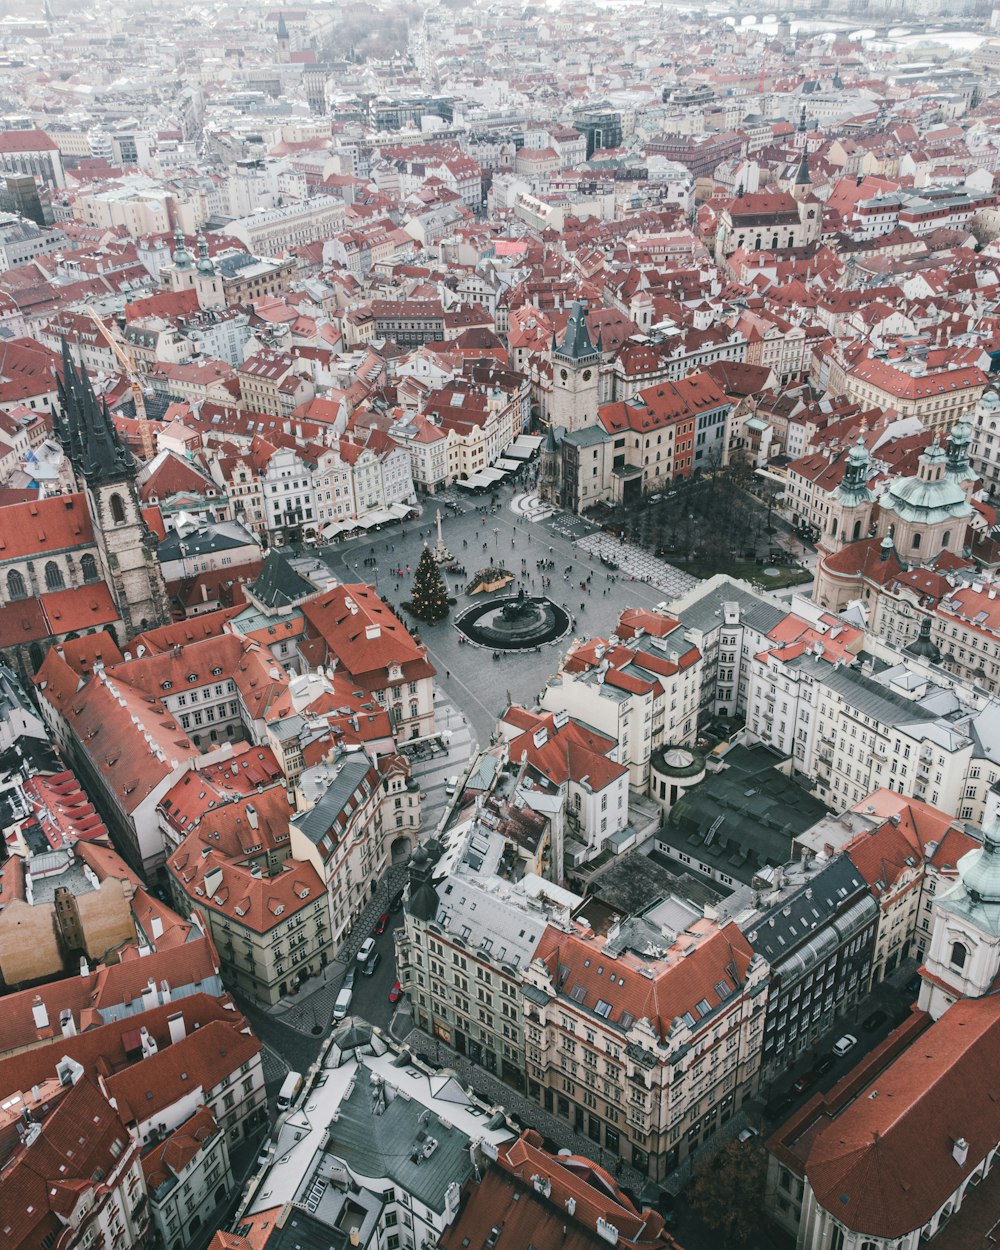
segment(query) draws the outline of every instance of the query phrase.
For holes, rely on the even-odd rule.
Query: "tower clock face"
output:
[[[588,369],[583,371],[582,379],[585,383],[589,381],[591,377],[591,370]]]
[[[568,372],[564,367],[560,372],[561,380],[566,381],[568,377]]]

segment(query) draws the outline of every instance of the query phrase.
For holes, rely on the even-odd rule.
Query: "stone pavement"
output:
[[[618,580],[624,581],[631,578],[662,590],[669,600],[680,596],[697,583],[697,579],[641,548],[624,543],[604,533],[595,533],[579,541],[577,546],[598,556],[613,561],[624,576]]]
[[[556,509],[552,505],[541,500],[536,491],[528,493],[515,494],[510,501],[510,509],[514,514],[532,522],[541,521],[552,515]]]

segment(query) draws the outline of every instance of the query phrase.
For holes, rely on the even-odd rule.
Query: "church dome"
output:
[[[892,512],[900,521],[929,525],[953,519],[969,518],[973,511],[961,486],[946,473],[948,457],[936,439],[921,457],[920,471],[917,476],[899,480],[888,487],[881,499],[882,510]]]
[[[984,830],[983,846],[963,857],[960,866],[961,881],[966,894],[974,903],[1000,906],[1000,820],[995,818]]]

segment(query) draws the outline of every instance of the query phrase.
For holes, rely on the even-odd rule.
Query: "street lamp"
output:
[[[495,543],[498,547],[499,528],[494,526]]]

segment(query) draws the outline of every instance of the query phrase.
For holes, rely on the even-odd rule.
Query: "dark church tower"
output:
[[[54,427],[86,498],[104,576],[120,614],[127,636],[168,623],[171,618],[168,596],[156,554],[158,540],[143,520],[136,485],[137,462],[130,450],[121,443],[105,402],[98,401],[84,366],[78,372],[64,340],[62,377],[58,379],[59,409],[54,418]]]
[[[286,22],[283,13],[279,13],[277,32],[278,58],[279,62],[286,63],[290,61],[290,37]]]

